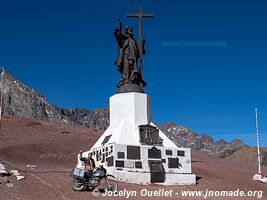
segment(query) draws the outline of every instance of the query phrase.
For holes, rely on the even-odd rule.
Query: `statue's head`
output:
[[[132,31],[132,27],[130,26],[126,26],[125,29],[125,33],[132,35],[133,34]]]

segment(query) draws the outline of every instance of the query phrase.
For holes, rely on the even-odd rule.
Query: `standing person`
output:
[[[80,160],[84,162],[85,170],[85,177],[86,181],[89,181],[92,175],[92,173],[95,168],[95,162],[93,158],[92,157],[92,153],[90,152],[87,157],[82,157],[82,149],[80,152]]]

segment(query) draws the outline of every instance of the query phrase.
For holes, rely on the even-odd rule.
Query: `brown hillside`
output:
[[[95,198],[90,191],[82,192],[75,192],[71,189],[69,173],[76,164],[77,160],[77,154],[80,149],[88,150],[99,137],[102,133],[95,130],[72,125],[25,119],[21,118],[5,117],[3,121],[3,125],[0,137],[0,160],[5,160],[7,169],[18,169],[22,170],[22,175],[27,178],[18,182],[12,175],[9,179],[15,186],[10,188],[5,184],[0,184],[0,200],[17,199],[23,200],[50,199],[56,200],[61,199],[75,200],[73,199],[86,200]],[[252,181],[252,177],[255,171],[254,167],[246,166],[238,162],[233,163],[229,161],[216,158],[207,154],[194,151],[192,151],[193,171],[198,177],[198,184],[191,186],[176,186],[164,187],[156,185],[145,186],[123,183],[119,183],[119,189],[122,190],[126,189],[138,192],[136,197],[132,197],[129,199],[140,199],[140,192],[143,188],[154,191],[161,189],[169,190],[171,189],[179,194],[184,190],[204,190],[243,190],[246,192],[252,190],[259,190],[264,192],[262,199],[267,199],[267,185]],[[256,197],[242,197],[238,198],[214,197],[206,199],[259,199]],[[203,199],[203,197],[194,197],[182,198],[179,196],[160,198],[164,199]],[[27,164],[37,165],[37,169],[33,170],[26,169]],[[105,197],[99,196],[98,199],[116,199],[119,197]],[[145,199],[151,199],[157,197],[141,197]],[[267,173],[266,168],[263,169]]]

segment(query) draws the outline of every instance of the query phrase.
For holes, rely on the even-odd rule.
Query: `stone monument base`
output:
[[[191,170],[191,152],[189,148],[179,148],[150,120],[150,103],[148,95],[144,93],[131,92],[127,93],[116,94],[110,98],[110,126],[89,151],[83,153],[85,157],[90,152],[92,152],[97,166],[102,165],[106,168],[108,173],[114,175],[117,180],[131,183],[144,184],[181,185],[188,185],[196,183],[196,177]],[[83,167],[82,162],[78,160],[78,169]]]
[[[151,173],[149,172],[136,172],[130,171],[126,172],[122,171],[114,171],[113,174],[116,178],[119,181],[138,184],[147,185],[151,184]],[[165,175],[166,177],[165,181],[163,183],[159,182],[155,182],[154,184],[167,185],[191,185],[196,183],[196,176],[193,174],[178,174],[172,173],[174,174],[167,173]]]

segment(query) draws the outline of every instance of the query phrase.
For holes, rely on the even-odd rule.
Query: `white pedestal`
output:
[[[159,130],[159,136],[163,141],[162,145],[151,146],[149,145],[143,145],[140,143],[139,132],[139,125],[151,125],[157,127],[151,122],[150,111],[150,102],[147,94],[131,92],[131,93],[116,94],[110,98],[110,125],[109,127],[89,151],[84,153],[92,152],[97,165],[102,165],[107,169],[109,173],[113,174],[118,180],[132,183],[145,184],[156,183],[166,185],[187,185],[196,183],[196,176],[191,171],[191,153],[189,148],[178,148],[163,132]],[[162,179],[159,181],[154,182],[157,178],[157,172]],[[159,172],[151,171],[154,167],[159,169]],[[81,167],[82,163],[78,159],[78,163],[77,167]]]
[[[122,123],[127,122],[130,126],[135,127],[137,127],[142,124],[149,124],[150,122],[150,100],[148,96],[148,95],[140,93],[124,93],[122,94],[117,94],[111,97],[110,100],[110,128],[113,129],[117,129]]]

